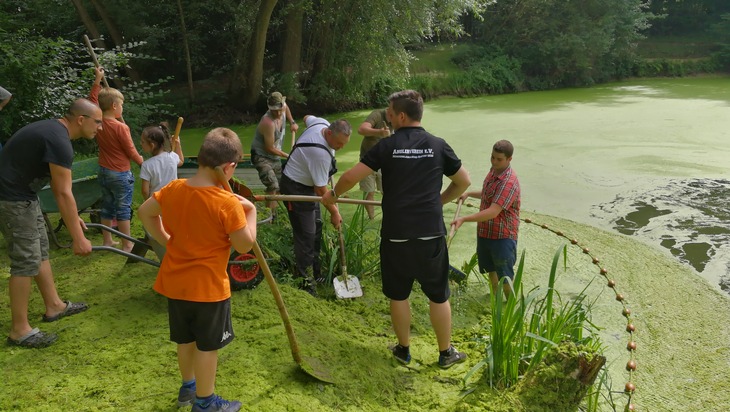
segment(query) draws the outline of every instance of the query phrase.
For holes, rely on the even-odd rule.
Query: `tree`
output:
[[[305,10],[310,4],[310,0],[297,0],[289,4],[285,11],[284,23],[285,33],[281,49],[281,71],[285,74],[289,73],[294,74],[300,71],[303,41],[304,16]]]
[[[124,48],[126,43],[118,26],[115,21],[108,12],[101,0],[90,0],[93,6],[105,24],[114,43],[117,48]],[[141,78],[137,71],[129,64],[125,66],[126,72],[133,81],[137,82],[141,80]],[[115,84],[119,84],[120,82],[115,80]]]
[[[323,0],[318,3],[316,14],[305,15],[305,44],[302,60],[302,68],[309,73],[303,78],[302,83],[310,101],[331,110],[340,110],[372,104],[382,105],[389,93],[404,86],[409,76],[408,69],[411,57],[406,49],[406,45],[428,40],[445,33],[458,36],[463,32],[458,20],[466,12],[479,14],[490,1],[450,0],[435,1],[413,0],[397,3],[385,0]]]
[[[189,104],[192,106],[194,103],[194,89],[192,72],[192,68],[190,56],[190,51],[188,41],[188,37],[182,5],[181,0],[177,0],[177,4],[180,18],[180,23],[185,59],[187,76],[189,99]]]
[[[590,84],[616,76],[615,67],[621,67],[632,56],[637,42],[641,37],[641,31],[647,28],[647,15],[644,11],[646,4],[641,0],[586,0],[578,2],[567,2],[559,0],[507,0],[496,3],[484,17],[482,35],[475,40],[520,60],[530,89],[539,89]]]
[[[652,0],[648,6],[650,11],[660,18],[653,22],[650,32],[654,34],[675,36],[680,35],[699,33],[704,32],[714,24],[720,22],[722,14],[730,12],[730,2],[723,0]]]
[[[712,32],[715,37],[718,47],[718,51],[713,55],[717,60],[725,71],[730,71],[730,13],[721,16],[721,21],[712,27]]]
[[[246,87],[243,91],[242,98],[243,105],[247,107],[254,107],[260,96],[264,70],[264,59],[266,47],[266,37],[272,12],[278,0],[261,0],[253,33],[245,61],[246,73],[245,83]]]

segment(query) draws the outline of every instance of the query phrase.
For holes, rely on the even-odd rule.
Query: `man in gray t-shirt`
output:
[[[321,196],[327,192],[327,185],[332,174],[336,171],[334,159],[335,152],[343,147],[349,140],[352,128],[346,120],[337,120],[330,124],[327,120],[310,115],[304,117],[307,128],[298,140],[291,152],[283,171],[280,186],[282,195],[298,195]],[[302,278],[302,288],[315,296],[314,280],[321,277],[319,258],[322,225],[319,204],[312,202],[285,202],[293,231],[296,266],[295,277]],[[337,228],[341,223],[341,217],[336,205],[328,205],[327,208],[331,214],[330,222]]]

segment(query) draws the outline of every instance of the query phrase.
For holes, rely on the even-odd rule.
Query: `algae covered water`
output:
[[[427,103],[423,123],[426,128],[450,142],[472,175],[472,189],[478,188],[488,169],[492,143],[500,139],[509,139],[515,146],[513,165],[521,180],[524,209],[561,217],[634,236],[659,247],[693,268],[716,287],[730,285],[730,213],[726,205],[730,187],[730,77],[709,78],[643,79],[588,88],[462,99],[444,99]]]

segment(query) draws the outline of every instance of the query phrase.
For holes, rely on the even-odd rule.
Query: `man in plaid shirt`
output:
[[[460,198],[462,201],[470,197],[481,199],[480,212],[455,219],[452,223],[457,230],[464,222],[478,222],[477,231],[477,255],[481,273],[489,273],[492,289],[496,290],[501,279],[505,277],[514,279],[514,267],[516,260],[516,249],[518,233],[521,192],[518,177],[510,165],[514,149],[512,144],[506,140],[500,140],[494,144],[491,156],[491,168],[484,181],[482,191],[465,192]],[[510,282],[504,282],[503,289],[505,296],[509,296],[511,292]]]

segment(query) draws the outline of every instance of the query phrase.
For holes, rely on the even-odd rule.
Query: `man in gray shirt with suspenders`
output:
[[[283,171],[280,186],[281,193],[285,195],[298,195],[321,196],[327,192],[327,185],[331,177],[336,171],[335,152],[343,147],[350,140],[351,126],[347,121],[342,119],[330,123],[324,119],[309,115],[304,117],[307,128],[298,140],[291,152]],[[285,205],[287,209],[293,231],[294,248],[296,263],[295,277],[301,278],[301,288],[316,296],[315,279],[320,277],[321,271],[319,258],[322,235],[322,222],[319,204],[315,202],[292,202],[286,201]],[[326,206],[331,215],[330,221],[337,229],[341,223],[341,217],[335,204]]]

